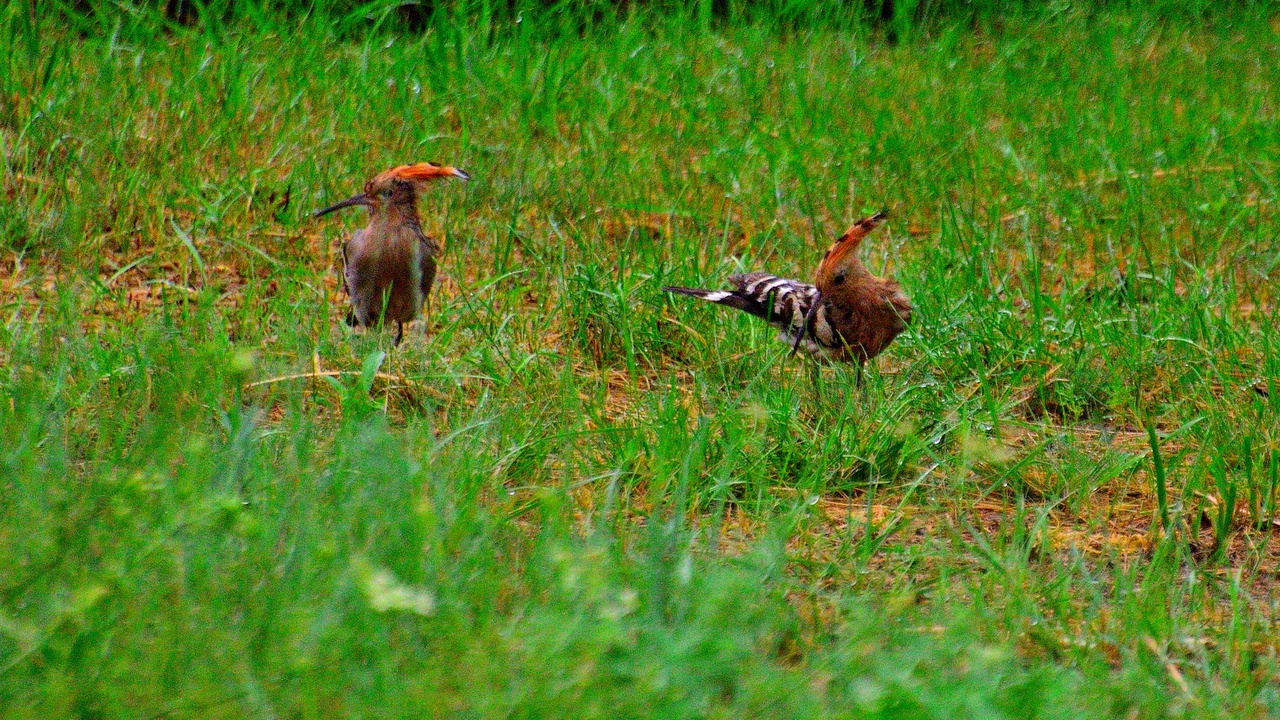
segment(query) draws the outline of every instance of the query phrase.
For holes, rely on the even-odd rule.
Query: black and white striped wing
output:
[[[712,290],[678,287],[663,287],[664,291],[680,294],[735,308],[764,319],[780,331],[780,338],[788,344],[792,344],[802,328],[805,317],[818,295],[817,288],[810,284],[779,277],[765,272],[755,272],[747,274],[730,276],[729,280],[735,286],[734,290]],[[838,348],[839,344],[827,320],[825,307],[818,307],[809,330],[800,346],[811,355]]]

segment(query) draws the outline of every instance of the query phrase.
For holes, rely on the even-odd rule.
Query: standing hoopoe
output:
[[[910,320],[913,307],[894,279],[873,276],[855,254],[862,241],[886,217],[883,212],[857,222],[829,247],[819,265],[813,285],[759,272],[730,276],[729,281],[736,286],[733,291],[667,287],[662,290],[698,298],[736,308],[765,319],[781,331],[782,340],[792,344],[794,352],[802,346],[809,354],[858,364],[858,381],[860,385],[863,364],[883,351],[906,327]]]
[[[435,280],[439,245],[422,231],[416,204],[417,194],[431,180],[447,177],[469,180],[469,175],[460,169],[428,162],[395,167],[370,179],[360,194],[314,213],[315,218],[346,207],[361,205],[369,207],[369,225],[355,232],[343,248],[344,278],[352,309],[347,321],[352,325],[373,326],[384,320],[397,322],[396,346],[403,338],[403,324],[417,318]]]

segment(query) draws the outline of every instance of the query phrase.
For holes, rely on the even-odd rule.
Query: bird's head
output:
[[[865,237],[887,217],[883,211],[858,221],[829,247],[818,267],[815,277],[815,285],[818,290],[803,321],[801,332],[797,333],[792,350],[793,354],[797,351],[810,326],[810,322],[820,305],[830,300],[838,300],[864,287],[870,274],[859,258],[856,251]]]
[[[319,217],[343,208],[360,205],[370,208],[371,213],[376,213],[382,208],[397,202],[407,202],[411,207],[415,200],[417,191],[423,188],[428,182],[441,178],[453,177],[468,181],[471,177],[461,169],[430,162],[423,162],[410,165],[401,165],[385,171],[372,178],[366,183],[363,192],[336,204],[314,212],[313,217]]]

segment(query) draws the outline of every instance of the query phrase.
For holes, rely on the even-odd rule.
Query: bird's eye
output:
[[[836,275],[833,279],[833,284],[837,286],[841,285],[845,282],[846,278],[845,273],[841,272]]]

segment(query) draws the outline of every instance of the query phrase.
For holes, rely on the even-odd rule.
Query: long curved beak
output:
[[[317,218],[338,210],[348,207],[359,205],[368,206],[372,205],[371,201],[365,193],[361,193],[348,199],[323,209],[318,210],[313,213],[313,217]]]

